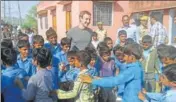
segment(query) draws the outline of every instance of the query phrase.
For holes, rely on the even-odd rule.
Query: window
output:
[[[48,29],[48,18],[49,17],[45,16],[45,29]]]
[[[43,28],[43,26],[42,17],[40,17],[40,26],[42,30]]]
[[[112,7],[113,3],[111,2],[93,2],[93,25],[96,26],[97,22],[104,22],[102,23],[106,26],[111,26],[112,24]]]

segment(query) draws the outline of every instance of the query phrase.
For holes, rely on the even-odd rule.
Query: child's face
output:
[[[118,49],[115,53],[116,58],[121,62],[124,62],[124,53],[122,51],[118,51]]]
[[[94,66],[96,61],[96,59],[94,58],[92,58],[89,64],[90,66]]]
[[[33,48],[39,48],[43,47],[44,44],[39,42],[36,42],[33,44]]]
[[[150,48],[152,44],[150,43],[146,43],[142,42],[142,46],[144,50],[146,50]]]
[[[70,45],[64,45],[62,46],[61,46],[63,51],[67,53],[69,51],[70,47]]]
[[[98,41],[97,36],[94,36],[92,38],[95,42],[97,39]]]
[[[81,68],[81,64],[78,58],[76,56],[75,59],[75,67],[77,68]]]
[[[124,54],[123,60],[125,61],[123,62],[130,63],[131,63],[133,58],[132,59],[132,55],[130,55]]]
[[[125,42],[127,38],[127,35],[123,34],[119,36],[120,43],[121,42]]]
[[[49,37],[48,36],[48,41],[53,45],[57,45],[57,35],[53,35]]]
[[[103,54],[102,57],[103,60],[107,62],[109,61],[111,54],[109,53],[105,54]]]
[[[24,56],[22,57],[27,57],[29,52],[29,47],[26,46],[26,47],[19,48],[20,55]]]
[[[113,47],[113,43],[112,40],[108,40],[110,41],[107,41],[107,45],[109,48],[110,49],[114,48]]]
[[[164,66],[171,65],[169,64],[174,64],[176,62],[170,58],[164,57],[162,58],[160,58],[160,59]]]
[[[68,57],[68,61],[71,66],[75,66],[75,59],[72,55],[72,57]]]

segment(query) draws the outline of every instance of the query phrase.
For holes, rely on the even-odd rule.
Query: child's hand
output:
[[[64,63],[60,63],[59,65],[59,69],[62,71],[65,71],[66,69],[66,67]]]
[[[147,92],[143,87],[142,92],[144,94],[148,93]]]
[[[15,79],[15,83],[20,89],[24,89],[24,86],[22,82],[19,78],[17,78]]]
[[[53,68],[50,66],[48,66],[47,69],[50,70]]]
[[[82,75],[80,76],[81,82],[86,83],[92,83],[92,78],[88,75]]]
[[[139,92],[138,97],[140,100],[144,101],[146,99],[144,94],[141,92]]]

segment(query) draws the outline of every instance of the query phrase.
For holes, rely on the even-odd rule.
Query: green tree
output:
[[[37,10],[36,6],[32,6],[30,10],[29,10],[27,15],[26,15],[22,25],[22,28],[36,28],[37,30]]]

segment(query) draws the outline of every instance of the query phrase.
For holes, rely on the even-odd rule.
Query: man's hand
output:
[[[139,92],[138,97],[140,100],[144,101],[146,99],[144,94],[141,92]]]
[[[86,83],[92,83],[92,78],[88,75],[82,75],[80,76],[81,82]]]

